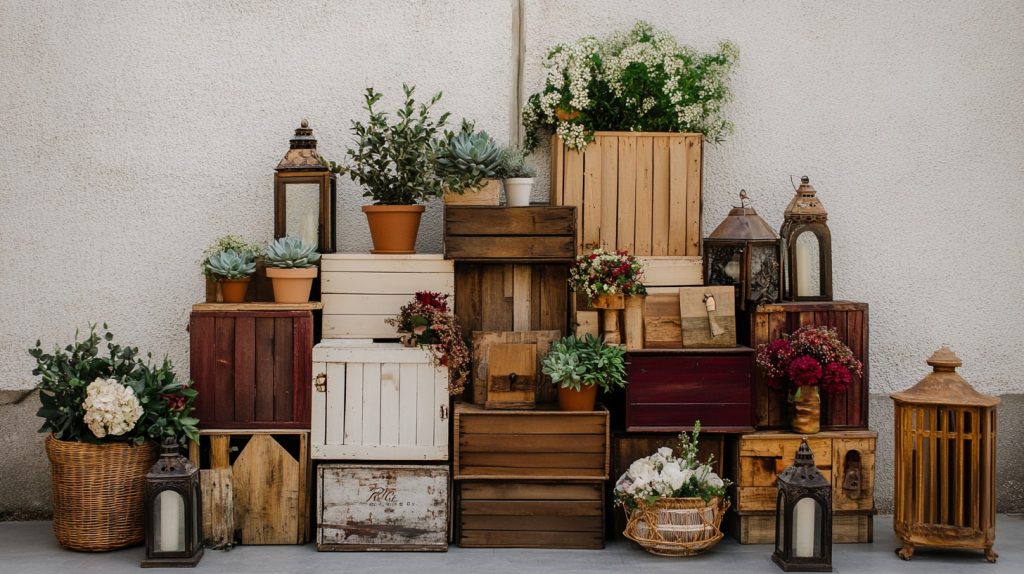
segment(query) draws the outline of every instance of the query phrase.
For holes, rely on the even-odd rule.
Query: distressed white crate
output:
[[[413,551],[446,551],[449,526],[450,474],[447,465],[384,465],[320,464],[317,471],[318,508],[317,517],[317,549],[321,551],[363,551],[370,550]]]
[[[384,323],[386,319],[396,316],[401,306],[408,302],[417,291],[434,291],[451,295],[454,291],[454,263],[438,254],[388,255],[365,254],[324,254],[321,265],[321,299],[323,303],[323,339],[356,339],[397,338],[396,328]]]
[[[325,340],[313,348],[312,455],[313,459],[416,461],[447,460],[449,440],[449,402],[447,369],[433,367],[427,350],[417,347],[409,348],[397,343],[371,343],[347,340]]]

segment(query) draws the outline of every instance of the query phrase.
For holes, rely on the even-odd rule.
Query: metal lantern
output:
[[[779,302],[781,293],[780,237],[752,208],[745,205],[747,197],[746,192],[741,190],[741,206],[733,208],[725,219],[704,241],[704,269],[706,285],[731,285],[736,287],[736,308],[742,311],[762,303]]]
[[[335,249],[336,223],[335,213],[336,195],[336,177],[326,166],[322,165],[316,147],[317,141],[313,136],[307,120],[303,119],[290,142],[290,149],[277,166],[274,178],[275,196],[275,238],[287,236],[298,236],[309,242],[317,245],[319,253],[333,253]]]
[[[787,255],[785,271],[786,299],[792,301],[829,301],[833,299],[830,231],[827,225],[827,212],[816,195],[816,190],[810,185],[808,176],[803,176],[795,195],[785,210],[784,221],[781,231],[783,247]]]
[[[996,408],[1001,399],[977,392],[954,370],[963,363],[947,346],[943,346],[926,361],[934,370],[910,389],[891,395],[895,405],[895,449],[894,528],[903,545],[897,552],[902,559],[909,560],[917,546],[982,549],[988,562],[995,562],[998,556],[993,549],[995,534],[995,517]]]
[[[775,548],[772,558],[785,572],[832,572],[832,486],[815,465],[813,455],[805,439],[798,449],[794,464],[778,475],[777,483],[778,491],[777,498]]]
[[[140,564],[144,567],[195,567],[203,555],[201,524],[201,500],[199,472],[185,457],[179,455],[177,441],[167,437],[162,447],[161,455],[146,476],[145,491],[146,557]]]

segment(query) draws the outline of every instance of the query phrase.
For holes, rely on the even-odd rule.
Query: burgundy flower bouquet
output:
[[[756,358],[756,363],[765,375],[769,386],[778,389],[787,389],[791,392],[798,391],[803,387],[819,386],[827,392],[832,394],[845,392],[849,386],[853,376],[861,374],[862,366],[850,350],[839,338],[835,329],[828,327],[805,326],[792,333],[760,346]]]
[[[411,346],[425,346],[431,351],[432,363],[435,367],[446,367],[449,372],[449,395],[458,395],[463,392],[469,373],[469,351],[463,338],[460,326],[448,306],[448,295],[434,292],[416,292],[414,299],[402,307],[398,316],[388,319],[387,323],[395,327],[401,332],[406,334],[402,341]]]

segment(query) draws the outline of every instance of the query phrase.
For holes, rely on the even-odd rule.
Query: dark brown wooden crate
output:
[[[287,428],[308,429],[310,425],[310,389],[313,337],[313,310],[319,308],[319,303],[292,306],[267,303],[245,304],[202,304],[194,306],[190,321],[190,375],[198,392],[195,414],[202,428],[236,429]]]
[[[558,548],[599,549],[604,547],[604,505],[603,482],[556,482],[489,480],[485,481],[462,481],[457,484],[457,537],[459,546],[485,548]]]
[[[702,428],[710,432],[748,432],[753,430],[752,348],[737,347],[728,349],[633,350],[627,354],[626,427],[629,432],[653,432],[690,430],[699,419]]]
[[[542,407],[535,410],[511,411],[486,410],[481,406],[458,402],[454,410],[454,433],[455,437],[453,475],[455,480],[478,479],[544,480],[603,480],[608,478],[610,461],[609,444],[609,415],[606,409],[584,412],[564,412]]]
[[[763,513],[739,514],[730,511],[726,516],[723,526],[723,531],[727,532],[742,544],[775,544],[775,512]],[[862,512],[838,512],[833,514],[832,529],[833,543],[871,543],[873,539],[873,522],[875,511]]]
[[[455,262],[455,314],[465,335],[477,331],[512,331],[555,330],[567,335],[569,326],[568,264],[487,264]]]
[[[575,231],[575,207],[558,206],[502,207],[480,206],[445,206],[445,258],[459,261],[504,262],[572,261],[576,254]]]
[[[836,301],[831,302],[791,302],[762,305],[750,314],[751,346],[755,348],[785,334],[791,334],[801,327],[810,325],[835,327],[840,338],[850,349],[863,366],[863,376],[854,377],[846,393],[832,395],[822,391],[821,404],[821,426],[822,430],[868,428],[869,376],[869,341],[868,304],[858,302]],[[770,389],[755,368],[754,378],[755,400],[755,426],[759,429],[780,429],[791,427],[791,407],[785,391]]]

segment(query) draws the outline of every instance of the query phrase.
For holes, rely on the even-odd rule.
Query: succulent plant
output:
[[[529,152],[523,148],[511,146],[501,149],[498,173],[501,178],[532,178],[536,176],[536,168],[527,162],[526,158]]]
[[[266,251],[265,263],[268,267],[283,268],[308,268],[314,266],[321,256],[316,250],[316,246],[298,237],[284,237],[276,240],[269,245]]]
[[[551,377],[552,382],[560,387],[579,391],[583,387],[596,385],[604,391],[609,392],[617,387],[624,387],[627,382],[625,376],[625,352],[622,347],[615,345],[607,345],[600,339],[588,334],[584,339],[570,336],[561,339],[553,343],[549,352],[542,361],[543,373]]]
[[[207,258],[205,265],[206,272],[211,275],[230,280],[241,279],[255,272],[255,263],[253,258],[250,254],[242,253],[233,249],[227,249],[216,253]]]
[[[199,263],[204,275],[212,279],[216,279],[216,277],[208,268],[206,264],[210,257],[217,253],[228,250],[234,250],[241,256],[255,259],[263,256],[264,252],[264,248],[262,244],[249,241],[237,235],[227,235],[219,238],[205,250]]]
[[[446,176],[446,183],[452,175],[460,181],[462,187],[450,186],[453,191],[460,192],[466,189],[479,186],[482,180],[496,177],[501,158],[500,149],[486,131],[475,131],[473,122],[464,120],[460,132],[456,134],[448,134],[449,138],[438,154],[437,162],[441,172]]]

